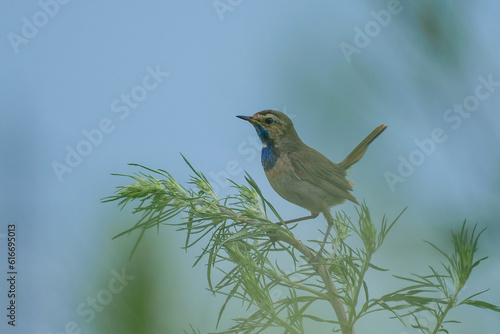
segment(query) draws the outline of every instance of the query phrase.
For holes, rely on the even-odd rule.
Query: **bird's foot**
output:
[[[278,222],[275,224],[280,225],[284,225],[292,223],[294,223],[302,221],[316,218],[319,214],[317,213],[312,213],[311,215],[294,219],[289,220],[281,222]]]
[[[314,262],[318,262],[321,260],[324,249],[325,246],[328,240],[328,238],[330,234],[332,226],[332,224],[328,224],[327,230],[326,230],[324,238],[321,244],[321,246],[314,259]]]

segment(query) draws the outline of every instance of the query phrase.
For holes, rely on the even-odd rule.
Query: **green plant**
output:
[[[371,296],[365,277],[368,270],[386,271],[373,263],[372,258],[402,213],[390,222],[384,216],[377,229],[365,203],[357,209],[358,218],[354,220],[344,213],[336,213],[334,228],[335,236],[330,236],[325,252],[318,257],[313,245],[318,241],[312,241],[308,245],[296,239],[292,227],[272,223],[268,217],[268,209],[281,221],[279,214],[265,198],[253,179],[246,174],[247,185],[233,184],[236,194],[219,199],[207,179],[185,159],[194,174],[189,181],[190,188],[181,186],[168,172],[131,164],[144,170],[134,175],[114,174],[131,178],[136,181],[131,185],[118,187],[115,195],[105,198],[104,202],[117,201],[121,209],[133,201],[138,201],[132,212],[141,216],[136,225],[118,234],[115,238],[137,231],[139,235],[131,257],[146,230],[164,225],[174,226],[186,235],[185,249],[201,243],[201,252],[195,260],[195,265],[203,261],[207,264],[208,288],[215,294],[224,296],[225,301],[219,313],[218,324],[229,302],[234,299],[241,301],[253,310],[246,318],[234,319],[234,327],[216,333],[260,333],[271,327],[283,328],[283,333],[305,333],[306,321],[329,323],[333,330],[348,334],[354,333],[354,326],[358,320],[369,313],[386,310],[402,321],[403,316],[413,316],[416,327],[423,333],[447,332],[444,326],[452,322],[446,318],[450,309],[464,304],[500,312],[499,307],[474,299],[479,293],[458,301],[458,296],[470,276],[472,270],[485,258],[474,260],[479,234],[474,227],[471,233],[464,223],[460,232],[451,234],[455,253],[448,255],[433,244],[429,244],[444,255],[447,262],[443,264],[444,274],[430,266],[431,275],[415,275],[411,277],[396,277],[412,284],[395,292],[378,297]],[[329,303],[334,312],[327,318],[316,316],[311,306],[321,301]],[[419,323],[418,312],[430,312],[436,319],[435,327],[429,328]],[[222,278],[214,283],[212,275],[215,268],[222,273]],[[361,247],[352,247],[354,237],[360,240]],[[452,292],[446,284],[449,278],[455,284]],[[170,219],[182,213],[186,215],[175,222]],[[288,292],[278,296],[271,293],[276,290]],[[283,269],[286,262],[288,269]]]
[[[414,317],[415,324],[411,326],[425,334],[448,333],[445,324],[456,323],[460,321],[446,319],[450,309],[463,305],[468,305],[500,312],[499,307],[486,302],[474,299],[479,295],[487,291],[487,289],[462,299],[459,296],[466,284],[474,268],[480,264],[486,257],[476,260],[474,256],[477,250],[478,240],[484,229],[476,234],[476,224],[470,232],[464,221],[459,232],[452,232],[453,252],[449,255],[432,243],[426,242],[444,256],[446,262],[441,264],[442,272],[429,265],[430,272],[427,276],[414,274],[410,277],[394,276],[400,279],[411,283],[411,285],[383,297],[384,302],[393,302],[397,305],[392,309],[409,310],[405,315]],[[436,320],[433,328],[421,324],[417,315],[418,312],[427,312]]]

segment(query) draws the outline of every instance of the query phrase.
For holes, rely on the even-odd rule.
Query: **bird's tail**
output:
[[[382,124],[377,127],[358,145],[354,149],[343,161],[338,164],[343,168],[346,169],[353,165],[361,159],[365,153],[368,147],[387,127],[386,125]]]

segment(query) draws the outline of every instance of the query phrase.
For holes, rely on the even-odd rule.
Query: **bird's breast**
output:
[[[261,161],[265,171],[267,172],[271,170],[275,166],[277,161],[279,157],[279,154],[275,148],[270,145],[264,145],[261,152]]]

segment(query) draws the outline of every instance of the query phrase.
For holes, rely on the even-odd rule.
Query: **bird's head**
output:
[[[293,140],[300,140],[289,117],[283,113],[275,110],[264,110],[254,114],[253,116],[236,116],[251,123],[255,128],[264,146],[271,145],[284,141]]]

